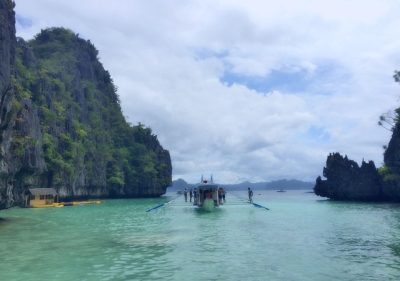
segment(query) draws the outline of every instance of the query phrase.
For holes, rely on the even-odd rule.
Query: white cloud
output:
[[[132,123],[142,122],[151,127],[166,148],[171,152],[175,177],[182,177],[193,182],[202,174],[214,173],[216,179],[223,182],[243,180],[268,180],[286,177],[310,180],[321,174],[327,153],[340,150],[359,162],[363,157],[382,163],[382,145],[388,141],[391,134],[376,126],[379,114],[396,106],[400,88],[392,82],[392,71],[400,66],[399,7],[396,0],[372,1],[353,0],[317,1],[227,1],[162,1],[48,0],[18,0],[16,13],[32,21],[32,26],[17,26],[18,35],[29,39],[42,28],[50,26],[65,26],[91,40],[99,50],[101,59],[118,86],[124,112]],[[268,78],[271,71],[302,74],[308,79],[302,92],[276,91],[261,93],[247,88],[238,81],[230,86],[219,79],[228,71],[238,76]],[[199,56],[199,50],[207,51],[208,56]],[[319,133],[313,133],[311,128],[319,128]],[[287,81],[274,81],[283,84]],[[297,81],[287,80],[292,84]]]

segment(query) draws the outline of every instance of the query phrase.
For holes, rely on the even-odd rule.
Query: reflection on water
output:
[[[0,216],[7,220],[0,220],[0,252],[2,256],[0,264],[1,280],[229,280],[400,280],[400,206],[395,204],[366,204],[335,202],[321,199],[302,191],[289,191],[285,193],[267,192],[257,192],[253,200],[269,207],[271,211],[255,208],[247,204],[227,204],[214,212],[205,212],[183,202],[183,198],[177,198],[176,203],[147,214],[144,210],[170,199],[110,200],[101,205],[51,209],[13,209],[0,212]],[[228,203],[234,203],[237,197],[246,197],[246,192],[228,197]]]

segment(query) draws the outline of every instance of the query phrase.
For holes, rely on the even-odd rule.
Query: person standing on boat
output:
[[[248,192],[249,202],[252,203],[253,202],[252,198],[253,196],[253,192],[250,188],[249,186],[248,188]]]
[[[226,202],[226,198],[225,197],[226,193],[223,187],[222,190],[222,199],[224,204]]]
[[[185,202],[187,202],[187,188],[184,189],[184,194]]]
[[[190,188],[189,194],[190,202],[192,202],[193,194],[192,188],[191,190]]]
[[[197,202],[197,190],[195,187],[193,191],[193,195],[194,199],[193,197],[193,202],[196,206]]]

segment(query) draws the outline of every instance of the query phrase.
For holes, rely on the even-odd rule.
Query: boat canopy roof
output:
[[[217,189],[220,187],[216,184],[210,183],[212,184],[202,183],[204,184],[200,184],[195,187],[199,190],[210,190]]]

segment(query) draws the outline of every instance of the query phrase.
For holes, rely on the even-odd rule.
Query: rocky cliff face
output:
[[[164,150],[151,130],[142,125],[132,126],[126,122],[122,114],[116,89],[110,75],[98,60],[98,52],[92,44],[70,31],[62,28],[45,29],[32,40],[27,42],[15,38],[13,2],[4,0],[0,0],[0,54],[1,132],[0,209],[23,203],[24,195],[29,187],[54,187],[63,198],[94,197],[146,197],[163,195],[171,182],[171,162],[168,150]]]
[[[9,206],[10,197],[12,197],[12,188],[8,187],[11,183],[8,182],[8,161],[6,161],[6,153],[8,149],[6,142],[10,140],[10,130],[9,130],[11,122],[10,118],[11,102],[13,95],[13,87],[12,80],[16,41],[15,36],[15,16],[13,10],[13,5],[12,1],[1,1],[0,2],[0,141],[0,151],[1,155],[0,162],[0,173],[1,178],[0,189],[0,209]]]
[[[171,181],[171,164],[168,151],[164,150],[149,128],[142,125],[132,126],[128,124],[122,114],[116,89],[110,75],[98,60],[98,52],[90,41],[84,40],[69,30],[61,28],[45,29],[31,41],[18,40],[16,60],[17,86],[24,98],[30,99],[37,109],[42,137],[42,147],[46,169],[40,176],[41,186],[55,187],[62,197],[130,197],[157,196],[164,194]]]
[[[347,156],[343,157],[338,153],[329,154],[323,173],[327,180],[322,180],[321,177],[317,178],[314,190],[317,195],[337,200],[379,201],[384,199],[381,178],[373,162],[371,161],[367,163],[363,161],[360,167],[355,161],[348,160]]]
[[[400,201],[400,124],[397,120],[397,124],[394,126],[391,139],[384,154],[384,166],[380,168],[380,173],[382,177],[383,187],[383,191],[386,197],[390,198],[395,201]],[[400,113],[398,108],[397,113],[398,114]]]
[[[23,205],[28,186],[40,186],[42,182],[41,177],[46,167],[42,152],[41,141],[41,134],[37,112],[32,105],[31,100],[19,100],[17,91],[12,101],[13,104],[10,112],[11,118],[9,126],[5,131],[4,137],[2,140],[2,148],[4,153],[2,167],[0,189],[6,190],[5,199],[5,203],[0,208],[7,208],[16,205]]]
[[[40,174],[45,168],[45,164],[43,160],[40,139],[41,141],[41,133],[37,113],[30,100],[22,98],[16,86],[15,69],[15,55],[16,49],[15,26],[15,15],[13,11],[14,5],[12,1],[2,1],[0,3],[0,90],[1,95],[0,104],[0,147],[1,151],[0,166],[0,208],[6,208],[23,202],[26,189],[26,177]],[[38,177],[31,177],[30,181],[35,180],[37,181]]]
[[[390,169],[394,172],[400,174],[400,124],[396,124],[393,130],[392,136],[387,147],[384,154],[384,162],[386,166],[391,168]]]

